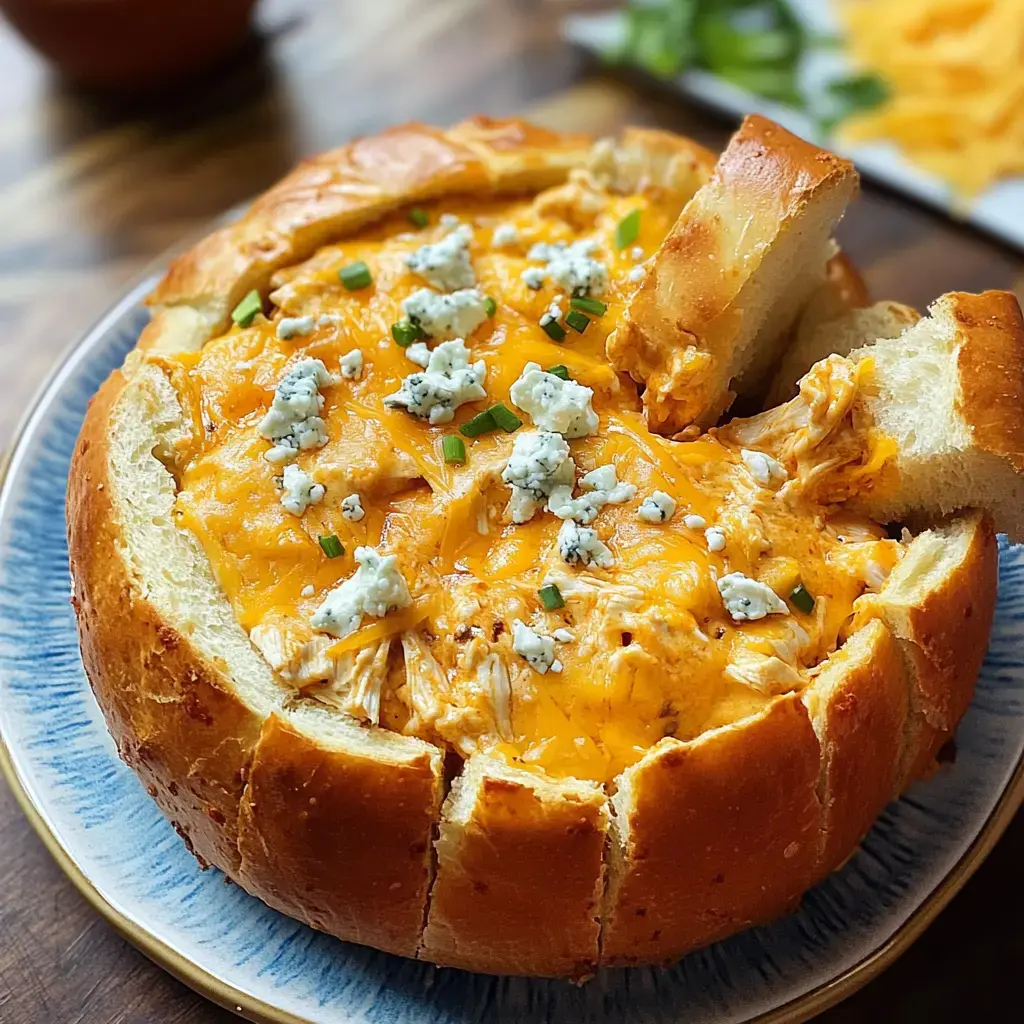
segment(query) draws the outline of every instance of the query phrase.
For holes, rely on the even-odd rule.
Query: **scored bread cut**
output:
[[[756,386],[777,356],[800,309],[825,279],[827,263],[833,254],[832,232],[859,184],[853,165],[792,135],[760,116],[748,116],[718,161],[712,179],[695,194],[649,264],[645,280],[629,302],[620,326],[608,338],[607,355],[612,365],[644,384],[644,408],[650,430],[673,434],[694,423],[705,428],[715,423],[737,394]]]
[[[453,784],[444,806],[437,843],[437,870],[420,956],[431,961],[499,973],[586,976],[597,964],[604,849],[609,817],[608,798],[599,786],[579,779],[556,780],[510,766],[491,756],[473,755]]]

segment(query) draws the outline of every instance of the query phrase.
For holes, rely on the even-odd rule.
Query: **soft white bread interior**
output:
[[[748,116],[721,156],[710,181],[693,196],[648,266],[646,278],[628,304],[622,323],[607,339],[607,356],[614,366],[645,385],[643,401],[650,428],[669,435],[692,424],[711,426],[747,386],[756,386],[776,359],[789,330],[806,301],[825,278],[827,262],[833,254],[832,232],[859,183],[850,163],[795,137],[760,116]]]
[[[608,799],[599,785],[569,778],[557,780],[511,766],[498,758],[475,754],[466,763],[445,801],[437,843],[437,869],[420,956],[433,962],[497,973],[586,976],[597,964],[600,904],[603,882],[603,857],[609,816]]]
[[[912,308],[892,301],[881,301],[865,308],[848,309],[822,319],[813,303],[804,311],[776,370],[763,405],[768,408],[789,400],[797,393],[799,380],[815,363],[831,354],[846,355],[852,351],[881,339],[897,338],[902,332],[920,319],[920,314]]]
[[[1009,292],[991,291],[978,295],[951,293],[940,297],[929,310],[929,316],[900,335],[851,352],[850,360],[872,359],[874,386],[857,398],[867,418],[896,443],[897,486],[866,490],[853,504],[878,522],[903,521],[919,512],[932,519],[963,507],[984,507],[992,512],[997,528],[1017,540],[1024,539],[1024,322],[1016,298]]]

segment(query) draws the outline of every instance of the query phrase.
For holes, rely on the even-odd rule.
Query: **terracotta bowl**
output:
[[[247,33],[255,0],[0,0],[0,8],[10,22],[37,51],[53,63],[68,78],[80,84],[110,89],[166,85],[208,68],[239,45]]]

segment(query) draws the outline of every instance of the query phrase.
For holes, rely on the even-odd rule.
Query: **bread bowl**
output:
[[[992,517],[931,496],[901,460],[942,455],[899,450],[878,397],[899,374],[869,349],[817,363],[786,406],[699,432],[731,385],[680,394],[646,422],[642,339],[665,334],[662,320],[648,328],[636,300],[645,279],[691,281],[671,240],[693,196],[714,181],[715,157],[687,140],[643,129],[600,144],[511,122],[473,121],[445,132],[409,125],[311,160],[260,200],[241,221],[214,234],[177,261],[152,296],[153,315],[137,346],[92,402],[73,460],[68,497],[69,544],[84,665],[118,748],[196,855],[272,906],[340,938],[469,970],[583,978],[601,964],[659,963],[786,910],[847,857],[884,804],[928,769],[968,703],[994,610],[996,550]],[[763,351],[750,325],[745,364],[770,363],[808,302],[826,295],[831,310],[865,302],[856,275],[825,238],[779,287],[794,297],[771,317]],[[849,195],[852,171],[758,119],[737,136],[771,154],[738,182],[779,209],[771,184],[788,159],[825,168]],[[961,381],[935,415],[960,416],[988,447],[966,470],[1016,487],[1011,424],[1003,422],[998,446]],[[972,309],[990,344],[1019,353],[1024,337],[1005,296],[990,292]],[[829,234],[836,210],[787,206],[787,230]],[[913,514],[917,534],[891,538],[870,513],[893,506]],[[707,336],[708,362],[736,367],[736,331]],[[549,312],[562,281],[584,290],[578,334],[567,321],[568,294]],[[1001,527],[1017,528],[1007,504],[992,500]],[[426,393],[432,372],[461,383]],[[974,346],[973,327],[940,361]],[[441,336],[463,328],[471,355]],[[596,240],[590,251],[563,249],[582,236]],[[662,436],[665,425],[689,427],[680,441]]]

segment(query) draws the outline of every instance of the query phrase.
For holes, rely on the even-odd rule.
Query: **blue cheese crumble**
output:
[[[476,328],[487,320],[486,297],[475,288],[467,288],[443,295],[426,287],[411,294],[402,304],[403,311],[412,323],[419,327],[429,336],[440,339],[468,338]]]
[[[275,444],[263,455],[267,461],[277,464],[294,461],[299,451],[323,447],[328,441],[325,424],[321,414],[325,401],[318,388],[334,383],[322,360],[307,358],[295,362],[278,383],[270,408],[259,425],[259,434]]]
[[[528,267],[521,272],[520,278],[529,289],[536,291],[542,289],[546,276],[546,271],[540,267]]]
[[[325,488],[322,484],[315,482],[314,478],[294,464],[285,465],[282,478],[282,491],[281,504],[287,511],[296,516],[301,516],[309,506],[317,503],[322,500],[325,494]]]
[[[539,510],[558,487],[565,487],[571,489],[575,474],[575,463],[571,457],[568,444],[562,436],[555,432],[532,431],[518,434],[507,464],[501,475],[502,479],[511,489],[509,513],[514,523],[525,523]]]
[[[314,629],[342,638],[358,629],[364,615],[381,618],[391,611],[407,607],[411,604],[411,597],[406,583],[397,566],[397,558],[393,555],[381,556],[374,548],[366,546],[355,548],[354,556],[357,566],[356,572],[327,594],[326,598],[310,619]]]
[[[604,264],[592,258],[591,254],[598,247],[593,240],[579,240],[569,244],[563,242],[549,243],[535,243],[528,252],[529,259],[544,261],[543,274],[571,295],[601,295],[608,287],[608,270]]]
[[[362,373],[364,360],[361,349],[354,349],[342,356],[340,362],[340,369],[342,377],[346,379],[353,380],[359,379]]]
[[[513,650],[527,661],[532,668],[541,675],[549,671],[561,673],[562,665],[555,655],[555,642],[553,638],[537,632],[518,619],[515,619],[513,625]]]
[[[735,621],[745,621],[761,619],[770,614],[788,614],[788,607],[775,593],[772,589],[762,582],[751,579],[739,572],[734,572],[719,578],[716,582],[726,610]]]
[[[559,518],[573,520],[584,525],[592,522],[603,507],[609,504],[622,504],[634,499],[637,489],[635,485],[618,481],[614,464],[606,464],[584,475],[580,481],[582,494],[573,499],[571,486],[555,488],[548,502],[548,509]]]
[[[514,224],[506,222],[498,225],[494,228],[492,235],[492,245],[496,247],[502,247],[512,245],[518,242],[519,238],[519,234],[517,229]]]
[[[686,528],[692,530],[703,530],[706,526],[706,521],[702,516],[693,513],[683,516],[683,523]]]
[[[558,534],[558,548],[562,559],[569,564],[581,564],[585,566],[596,566],[602,568],[611,568],[614,564],[613,552],[598,536],[594,529],[581,526],[571,519],[564,522]]]
[[[519,379],[510,387],[510,398],[514,405],[528,414],[536,426],[545,431],[554,431],[568,438],[577,438],[597,432],[599,420],[591,405],[593,390],[572,380],[566,380],[545,371],[536,363],[531,362],[526,364]]]
[[[652,494],[644,498],[637,510],[637,517],[646,523],[664,523],[671,519],[675,512],[677,503],[668,493],[656,489]]]
[[[448,423],[453,419],[455,411],[464,403],[487,397],[483,384],[487,372],[483,359],[470,364],[470,353],[461,339],[444,342],[431,352],[426,368],[405,378],[399,391],[384,398],[384,405],[389,408],[404,408],[412,415],[426,419],[432,424]]]
[[[451,291],[472,287],[476,280],[470,258],[469,244],[473,236],[472,229],[467,225],[461,225],[438,242],[422,245],[406,258],[406,264],[411,271],[436,289],[443,291]]]
[[[712,526],[705,529],[705,538],[709,552],[719,552],[725,549],[726,543],[726,536],[723,528],[716,526]]]
[[[780,462],[765,453],[747,449],[741,449],[741,458],[754,479],[759,485],[768,486],[785,482],[789,476]]]
[[[351,522],[360,522],[364,517],[365,513],[361,503],[361,496],[357,493],[352,493],[344,498],[341,503],[341,513],[344,518]]]
[[[406,348],[405,353],[408,359],[417,365],[426,368],[429,362],[430,356],[430,350],[427,344],[423,342],[416,342]]]
[[[304,316],[300,317],[285,317],[279,320],[276,326],[276,335],[278,339],[289,340],[295,337],[311,334],[315,329],[316,324],[313,316]]]

